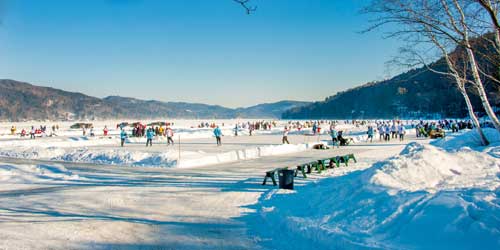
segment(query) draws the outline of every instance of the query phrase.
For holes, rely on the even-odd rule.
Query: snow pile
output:
[[[115,145],[119,144],[119,138],[99,137],[90,137],[76,136],[74,137],[50,137],[39,139],[31,140],[27,139],[22,139],[8,140],[0,141],[0,148],[27,147],[25,146],[36,147],[57,147],[61,148],[76,147],[102,146],[111,145]]]
[[[311,148],[315,145],[324,143],[312,143],[308,144],[296,144],[272,145],[259,147],[241,150],[235,150],[217,154],[198,154],[197,156],[195,152],[191,152],[187,159],[182,159],[178,165],[178,167],[192,167],[210,165],[222,163],[233,162],[244,160],[248,160],[255,159],[267,156],[272,156],[281,155],[300,152],[305,151]]]
[[[15,184],[26,184],[43,182],[45,181],[50,182],[60,180],[75,180],[79,179],[79,175],[74,175],[63,166],[61,165],[17,165],[2,163],[0,163],[0,182],[4,183]]]
[[[323,143],[319,142],[317,143],[301,144],[271,145],[238,150],[231,150],[226,152],[212,153],[208,153],[201,151],[182,151],[180,162],[178,151],[174,149],[163,152],[159,152],[121,149],[111,149],[91,148],[85,147],[81,148],[59,147],[16,147],[12,149],[4,149],[0,151],[0,156],[3,157],[57,161],[88,163],[116,165],[135,166],[168,167],[195,167],[260,158],[262,157],[280,155],[305,151],[312,148],[314,145]]]
[[[170,167],[175,166],[177,161],[175,156],[174,156],[169,152],[163,153],[130,151],[114,149],[104,150],[91,150],[87,148],[82,149],[78,149],[67,152],[51,158],[51,160],[55,160],[71,162],[79,162],[103,164],[117,165],[138,166]]]
[[[295,192],[281,192],[274,190],[262,196],[259,203],[254,206],[257,212],[243,218],[251,227],[250,233],[257,235],[256,239],[267,249],[500,249],[500,160],[489,154],[465,148],[449,152],[431,145],[411,143],[397,156],[375,164],[370,168],[335,178],[324,179],[306,186]]]
[[[480,141],[478,134],[476,130],[464,130],[454,134],[448,135],[443,139],[436,140],[432,144],[443,148],[449,150],[455,150],[459,149],[463,147],[470,147],[474,149],[481,150]],[[494,129],[490,128],[486,128],[482,130],[490,143],[490,147],[495,146],[500,146],[500,134]]]
[[[491,190],[497,188],[499,183],[497,175],[500,167],[500,160],[495,159],[487,154],[480,153],[466,148],[453,152],[446,152],[433,146],[420,144],[413,142],[408,145],[398,156],[385,162],[381,168],[377,170],[369,182],[395,190],[401,190],[412,192],[423,190],[430,192],[434,192],[442,190],[476,187]]]

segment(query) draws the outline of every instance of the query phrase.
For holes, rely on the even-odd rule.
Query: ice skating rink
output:
[[[497,214],[495,190],[499,183],[497,175],[499,166],[496,149],[483,153],[472,152],[446,153],[427,139],[416,138],[410,131],[405,141],[380,142],[377,136],[372,144],[365,142],[364,127],[349,127],[347,135],[355,140],[348,146],[323,150],[313,149],[313,145],[320,143],[329,144],[329,135],[310,136],[305,133],[291,133],[289,137],[290,145],[282,145],[280,127],[273,131],[250,136],[243,133],[236,137],[229,134],[227,128],[222,147],[217,147],[212,136],[201,136],[182,139],[180,145],[167,146],[164,139],[154,139],[152,147],[145,147],[145,138],[130,138],[122,149],[116,135],[88,137],[72,134],[28,140],[5,136],[1,139],[0,182],[0,249],[286,249],[328,249],[328,245],[382,249],[404,246],[405,241],[418,241],[426,235],[405,232],[406,225],[424,225],[412,211],[420,210],[434,217],[443,212],[442,206],[453,208],[451,214],[460,219],[468,209],[460,210],[454,202],[443,203],[443,193],[474,187],[488,193],[486,198],[471,202],[482,206],[482,210],[474,210],[483,228],[470,229],[475,240],[484,238],[488,247],[494,245],[496,220],[485,215],[489,213]],[[294,168],[299,164],[344,154],[354,154],[359,162],[317,173],[313,171],[307,179],[295,177],[295,191],[278,190],[274,185],[261,185],[266,171],[284,167]],[[348,233],[370,230],[381,239],[373,243],[367,235]],[[458,168],[459,162],[470,165],[469,161],[478,162],[480,170]],[[447,235],[448,231],[438,223],[438,234]],[[383,223],[394,224],[387,232],[383,231]],[[441,204],[428,201],[439,194]],[[463,226],[464,220],[457,219],[455,226]],[[483,205],[487,199],[493,205]],[[402,235],[392,238],[388,237],[398,233]],[[447,226],[451,221],[442,219]]]

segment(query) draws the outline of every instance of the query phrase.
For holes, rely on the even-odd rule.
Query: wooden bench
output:
[[[265,178],[264,179],[262,185],[266,185],[267,179],[267,178],[271,178],[272,181],[274,186],[278,185],[277,184],[275,175],[276,176],[278,172],[278,171],[282,170],[286,170],[289,168],[277,168],[266,172]]]
[[[352,160],[356,163],[357,163],[357,161],[354,155],[355,154],[347,154],[349,155],[344,155],[343,157],[346,165],[347,167],[349,160],[353,159]]]
[[[303,165],[299,165],[296,167],[294,177],[298,177],[297,176],[299,172],[299,170],[302,174],[303,178],[307,178],[306,172],[309,173],[310,173],[310,171],[309,164],[301,164]]]
[[[330,161],[330,166],[334,167],[333,166],[333,164],[334,162],[337,167],[340,167],[340,163],[344,163],[346,167],[347,165],[348,167],[348,163],[351,159],[356,163],[357,161],[354,155],[355,154],[350,154],[346,155],[333,157],[329,159]]]
[[[294,177],[297,177],[299,172],[301,173],[303,178],[307,178],[307,174],[313,173],[311,172],[314,169],[319,173],[330,168],[334,168],[335,166],[340,167],[340,163],[344,163],[347,167],[349,160],[357,161],[354,154],[346,154],[348,155],[338,156],[334,157],[320,160],[298,165],[295,170]],[[265,185],[267,181],[267,178],[271,178],[273,185],[277,185],[276,181],[276,177],[278,170],[288,170],[288,168],[277,168],[273,170],[267,171],[262,185]]]
[[[310,163],[309,164],[309,172],[312,172],[313,167],[318,173],[321,173],[324,169],[322,165],[319,161],[315,161]]]

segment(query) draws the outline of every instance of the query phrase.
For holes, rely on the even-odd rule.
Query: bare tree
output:
[[[493,110],[489,102],[480,73],[479,67],[474,50],[471,44],[469,32],[470,28],[469,24],[466,18],[465,10],[463,4],[456,0],[451,0],[451,2],[444,0],[440,0],[443,8],[448,18],[448,23],[453,29],[460,36],[462,45],[463,45],[466,51],[468,61],[470,65],[470,69],[473,80],[474,78],[473,84],[478,93],[485,111],[491,120],[497,131],[500,132],[500,122]]]
[[[367,31],[389,24],[396,24],[397,27],[395,31],[391,31],[387,36],[401,38],[407,42],[419,45],[423,43],[433,43],[433,49],[441,50],[435,42],[436,40],[442,45],[447,44],[451,44],[455,47],[462,47],[467,55],[466,60],[470,65],[468,71],[474,81],[467,80],[477,91],[482,103],[484,109],[498,131],[500,132],[500,123],[492,109],[487,97],[480,74],[481,70],[477,61],[474,49],[471,45],[470,34],[474,27],[467,19],[467,14],[476,13],[480,10],[473,5],[474,1],[444,0],[374,0],[366,12],[378,15],[373,24]],[[478,30],[474,33],[480,35],[484,33]],[[428,39],[422,41],[422,36]],[[466,10],[470,12],[466,14]],[[466,75],[463,79],[467,79]]]
[[[496,0],[475,0],[487,13],[490,18],[492,27],[494,31],[493,31],[495,35],[495,41],[497,49],[500,49],[500,23],[498,15],[499,15],[500,3],[500,1]]]
[[[441,43],[431,30],[426,26],[426,34],[440,51],[448,67],[449,71],[445,72],[437,71],[430,67],[428,67],[431,71],[440,74],[446,75],[454,79],[457,86],[465,101],[469,115],[477,130],[481,143],[481,145],[486,146],[490,144],[483,132],[478,119],[474,112],[474,109],[471,102],[466,89],[467,80],[468,64],[464,62],[466,58],[462,50],[457,50],[455,53],[451,54],[447,51],[445,46]]]
[[[426,58],[422,56],[423,52],[417,50],[412,46],[402,49],[401,53],[405,54],[402,58],[404,62],[399,62],[397,63],[412,67],[419,66],[424,66],[431,72],[451,78],[455,83],[458,89],[462,95],[466,104],[469,116],[476,128],[482,146],[489,145],[489,141],[484,134],[474,110],[474,108],[468,95],[466,86],[470,82],[467,78],[469,70],[469,66],[466,55],[464,52],[463,48],[457,48],[451,47],[445,43],[447,40],[440,39],[432,30],[429,26],[422,24],[419,30],[418,40],[414,39],[413,41],[418,41],[422,43],[430,43],[438,49],[439,54],[443,59],[447,67],[446,71],[436,69],[437,63],[430,64]],[[456,51],[451,52],[453,49]]]
[[[232,0],[240,5],[244,8],[247,14],[251,14],[252,12],[256,11],[257,7],[253,5],[250,5],[250,2],[253,0]]]

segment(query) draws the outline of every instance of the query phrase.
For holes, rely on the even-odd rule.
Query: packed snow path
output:
[[[402,144],[395,140],[389,143],[360,144],[328,150],[310,150],[298,153],[195,168],[181,169],[122,167],[67,163],[62,164],[73,178],[54,178],[49,181],[36,179],[32,184],[8,185],[0,193],[0,249],[185,249],[260,249],[259,241],[247,233],[246,221],[240,219],[246,214],[255,212],[249,207],[257,202],[262,195],[276,188],[270,185],[261,186],[264,172],[277,167],[294,166],[300,163],[336,155],[355,153],[361,162],[350,167],[331,170],[321,175],[341,175],[347,172],[366,168],[376,161],[395,155],[403,149],[407,141]],[[51,163],[32,160],[10,159],[2,159],[2,165],[51,165]],[[307,180],[296,178],[296,189],[300,192],[301,186],[322,176],[313,173]],[[275,227],[268,230],[280,230]]]

